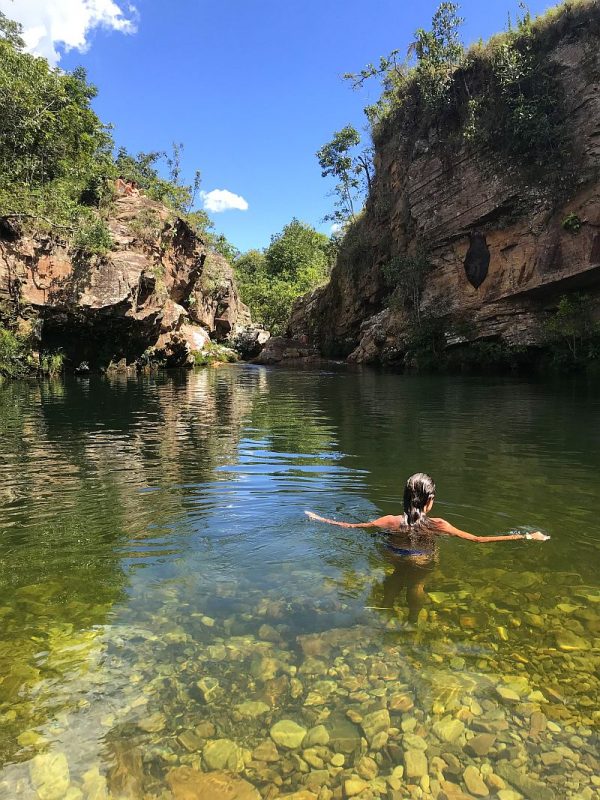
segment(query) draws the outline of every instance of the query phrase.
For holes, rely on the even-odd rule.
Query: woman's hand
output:
[[[306,510],[304,511],[305,515],[309,518],[314,520],[321,521],[324,519],[312,511]]]
[[[342,522],[329,519],[321,516],[309,510],[305,510],[305,514],[309,519],[317,521],[336,525],[340,527],[351,527],[351,523]]]
[[[544,534],[539,531],[534,532],[529,534],[525,538],[537,541],[546,541],[550,539],[550,536]]]

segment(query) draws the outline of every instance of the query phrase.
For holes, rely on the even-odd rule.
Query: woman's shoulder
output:
[[[403,514],[401,515],[387,515],[379,518],[373,523],[379,527],[385,528],[392,531],[401,530],[405,525],[405,519]]]
[[[448,529],[450,525],[444,518],[440,518],[426,517],[431,526],[440,531],[444,531]]]

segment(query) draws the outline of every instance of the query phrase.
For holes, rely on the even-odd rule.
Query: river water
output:
[[[51,800],[240,798],[453,798],[597,799],[600,791],[598,746],[599,548],[600,396],[596,385],[569,379],[548,383],[501,379],[418,377],[349,370],[293,371],[247,366],[230,366],[148,378],[100,377],[0,385],[0,797]],[[435,513],[479,535],[541,528],[551,540],[480,544],[447,538],[417,564],[390,549],[385,536],[311,522],[304,509],[353,522],[400,511],[403,482],[413,471],[429,471],[439,486]]]

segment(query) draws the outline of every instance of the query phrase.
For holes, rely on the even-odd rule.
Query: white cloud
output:
[[[203,201],[203,206],[205,210],[217,213],[233,209],[236,209],[244,211],[248,209],[248,202],[241,196],[224,189],[216,189],[209,192],[201,192],[201,196]]]
[[[89,35],[93,29],[100,27],[128,34],[135,32],[137,15],[135,7],[128,4],[124,7],[113,0],[0,0],[0,11],[23,25],[23,36],[28,51],[36,55],[45,57],[53,65],[58,64],[63,51],[75,49],[83,53],[89,45]]]
[[[343,225],[340,223],[333,223],[330,228],[330,232],[332,235],[338,233],[343,230]]]

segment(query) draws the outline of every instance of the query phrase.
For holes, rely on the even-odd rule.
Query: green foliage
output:
[[[223,256],[231,265],[241,254],[238,248],[233,245],[223,234],[209,234],[208,239],[209,246],[216,252]]]
[[[409,366],[420,371],[428,371],[440,368],[443,361],[446,341],[445,336],[445,324],[442,318],[435,317],[420,317],[418,321],[414,317],[407,347],[406,361]]]
[[[568,296],[564,295],[560,299],[556,309],[546,323],[545,330],[550,353],[551,365],[560,368],[580,368],[600,359],[600,325],[594,319],[592,300],[588,296],[581,294],[573,294]]]
[[[134,156],[123,147],[119,148],[115,161],[115,167],[119,176],[126,180],[134,183],[150,198],[163,203],[182,216],[187,215],[191,210],[200,186],[200,172],[196,171],[193,186],[181,182],[181,159],[184,145],[173,143],[171,154],[161,151],[141,152]],[[167,168],[168,178],[161,176],[160,171],[161,163]],[[199,215],[195,221],[199,221],[202,217],[209,223],[207,215],[203,212],[194,212]]]
[[[213,229],[214,225],[208,213],[202,209],[194,208],[201,185],[201,175],[199,169],[195,172],[193,184],[189,186],[182,182],[182,173],[181,160],[183,152],[183,144],[173,143],[171,155],[161,151],[141,153],[134,156],[121,147],[118,151],[115,164],[119,175],[124,179],[132,182],[149,197],[163,203],[188,222],[194,233],[204,240],[208,247],[221,254],[231,262],[239,255],[239,251],[226,238],[223,234],[216,234]],[[143,219],[138,228],[134,227],[141,240],[149,244],[158,227],[149,219]],[[161,163],[168,167],[168,178],[163,177],[160,173]]]
[[[600,366],[600,324],[594,320],[594,304],[587,295],[574,294],[561,297],[556,307],[545,324],[545,341],[541,347],[516,347],[499,340],[474,341],[448,347],[448,322],[442,318],[422,316],[418,324],[413,318],[406,347],[406,365],[420,371],[473,372],[500,372],[515,371],[525,367],[530,370],[534,368],[566,371],[597,370]],[[466,320],[463,325],[467,336],[473,332],[472,326]],[[453,333],[458,332],[457,325],[452,325]]]
[[[530,15],[527,11],[516,26],[491,42],[483,52],[475,50],[465,59],[463,74],[477,83],[477,94],[469,98],[464,136],[505,155],[514,162],[526,168],[530,174],[534,168],[553,166],[563,157],[568,159],[566,138],[567,130],[563,120],[563,99],[555,68],[539,46]],[[464,96],[458,96],[458,106],[464,103]],[[465,116],[463,107],[460,112]]]
[[[38,371],[43,375],[50,377],[56,376],[64,370],[65,356],[63,352],[59,350],[56,351],[44,352],[40,354],[39,365]]]
[[[87,83],[85,72],[80,68],[69,74],[50,67],[45,60],[22,52],[18,26],[2,17],[0,29],[4,34],[0,39],[0,191],[0,215],[16,214],[34,218],[43,217],[52,225],[71,226],[78,214],[81,196],[90,185],[112,173],[112,141],[107,130],[90,107],[97,90]]]
[[[460,62],[464,52],[459,33],[459,29],[464,20],[458,16],[458,4],[444,1],[437,9],[432,19],[431,30],[420,28],[415,32],[415,40],[409,49],[409,56],[413,51],[417,59],[414,69],[414,78],[422,100],[427,107],[434,108],[446,100],[453,73]]]
[[[328,237],[316,231],[313,227],[294,218],[282,231],[271,238],[271,242],[265,253],[267,271],[273,276],[285,278],[298,282],[303,286],[309,287],[323,280],[327,275],[328,260],[327,253],[329,242]]]
[[[532,349],[524,347],[512,347],[500,341],[477,341],[466,345],[452,348],[445,352],[443,360],[443,367],[446,371],[455,372],[493,373],[518,371],[521,367],[531,367],[539,357],[539,353]]]
[[[432,266],[425,252],[418,250],[415,254],[395,257],[381,267],[381,271],[384,283],[390,291],[390,306],[407,309],[415,319],[418,325],[420,321],[420,309],[421,297],[426,275]]]
[[[86,254],[102,256],[107,254],[112,247],[113,243],[111,235],[106,222],[98,216],[92,213],[88,215],[82,215],[73,236],[72,243],[74,249]]]
[[[129,222],[129,229],[139,241],[148,247],[154,247],[159,240],[164,224],[159,214],[156,210],[149,208],[145,208]]]
[[[493,373],[517,371],[522,367],[530,367],[539,360],[539,353],[535,348],[515,347],[498,340],[474,341],[458,346],[448,347],[448,323],[443,317],[422,316],[419,324],[413,324],[412,331],[407,344],[406,365],[420,372],[437,372]]]
[[[0,325],[0,376],[13,377],[19,377],[27,374],[29,370],[28,358],[29,352],[26,342],[6,327]]]
[[[569,213],[561,223],[562,228],[574,234],[578,233],[581,230],[582,222],[578,215],[574,213]]]
[[[16,50],[21,50],[25,47],[25,43],[22,37],[22,26],[18,23],[10,19],[0,11],[0,39],[3,39],[13,46]]]
[[[272,237],[271,244],[264,252],[252,250],[239,257],[234,264],[236,276],[243,300],[250,306],[254,319],[264,325],[275,335],[283,333],[294,301],[300,296],[322,284],[329,274],[330,239],[294,218],[280,233]]]
[[[268,269],[264,252],[256,250],[250,250],[239,258],[234,264],[236,276],[242,299],[250,307],[254,321],[263,325],[275,335],[283,334],[294,301],[302,292],[296,290],[294,282],[288,279],[272,275]]]
[[[527,11],[503,34],[493,37],[488,44],[477,43],[465,52],[459,38],[460,20],[457,3],[442,3],[434,15],[430,30],[418,29],[405,62],[400,64],[397,50],[380,59],[379,66],[369,65],[357,75],[347,75],[355,87],[361,87],[366,79],[376,76],[382,80],[382,93],[377,103],[364,109],[372,125],[373,138],[378,143],[394,135],[409,148],[417,138],[427,138],[432,130],[439,132],[447,149],[471,142],[502,157],[509,163],[522,169],[529,178],[535,179],[553,170],[556,183],[567,185],[572,178],[573,158],[557,66],[548,56],[549,45],[575,25],[592,40],[599,27],[597,3],[568,0],[535,21]]]
[[[202,351],[196,351],[193,353],[195,366],[207,366],[218,363],[234,363],[239,360],[237,353],[230,348],[218,344],[213,342],[208,342]]]
[[[204,210],[194,210],[201,183],[200,171],[196,170],[192,184],[188,185],[182,178],[183,145],[174,142],[171,152],[153,151],[132,155],[123,147],[113,156],[113,141],[108,129],[92,110],[91,104],[97,90],[88,83],[84,70],[77,69],[70,73],[51,67],[45,59],[32,56],[24,52],[20,26],[0,14],[0,192],[0,216],[18,217],[25,226],[36,232],[58,232],[77,249],[93,254],[105,254],[112,246],[104,222],[89,213],[90,206],[101,210],[113,200],[113,180],[119,176],[134,183],[151,198],[164,203],[187,221],[213,248],[234,253],[225,238],[211,234],[212,222]]]
[[[360,143],[360,134],[352,125],[347,125],[342,129],[334,133],[332,140],[321,147],[316,154],[321,170],[322,177],[334,177],[337,182],[333,193],[336,197],[334,212],[324,218],[341,223],[355,219],[356,206],[364,197],[365,190],[371,190],[372,149],[368,148],[357,154],[356,149]]]
[[[358,74],[348,73],[343,77],[350,80],[354,88],[361,88],[366,80],[372,77],[379,77],[382,83],[381,96],[376,103],[365,108],[365,112],[373,128],[374,135],[380,133],[380,128],[389,115],[400,111],[431,115],[447,104],[449,90],[454,72],[461,61],[464,52],[458,31],[463,21],[458,15],[458,3],[442,2],[432,17],[431,29],[417,28],[414,42],[410,45],[405,62],[399,62],[399,50],[394,50],[387,56],[381,57],[378,67],[370,64]]]

